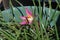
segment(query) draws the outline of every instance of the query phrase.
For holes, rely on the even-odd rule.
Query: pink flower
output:
[[[26,14],[28,15],[24,16],[19,17],[23,20],[20,24],[22,25],[31,24],[33,20],[33,16],[31,11],[29,10],[27,9],[29,8],[24,9],[26,10]]]

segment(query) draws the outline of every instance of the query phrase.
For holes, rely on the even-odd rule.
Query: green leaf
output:
[[[5,21],[7,22],[11,21],[12,18],[13,20],[13,16],[10,9],[2,11],[2,15]]]

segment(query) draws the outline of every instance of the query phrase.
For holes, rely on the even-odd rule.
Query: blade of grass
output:
[[[44,34],[43,28],[41,26],[43,25],[40,24],[41,33],[42,37],[42,40],[46,40],[44,38],[43,32]]]
[[[47,1],[49,2],[49,10],[48,17],[49,15],[48,20],[51,14],[51,8],[52,10],[51,4],[51,0]]]
[[[45,28],[43,24],[42,23],[42,27],[45,33],[47,38],[46,39],[46,40],[50,40],[49,39],[48,33],[47,33]]]
[[[28,40],[26,33],[26,29],[24,29],[25,39]]]
[[[8,24],[7,28],[8,27],[13,30],[14,30],[17,36],[16,35],[16,40],[18,36],[19,38],[20,30],[18,30],[15,26],[11,26],[12,24],[15,25],[13,24],[18,25],[17,23],[10,22],[6,24]]]
[[[57,40],[59,40],[59,38],[57,30],[57,26],[55,24],[55,28]]]
[[[15,40],[15,39],[12,35],[8,34],[5,30],[0,29],[0,32],[3,33],[3,34],[7,39],[11,40]]]
[[[25,11],[25,7],[17,0],[14,0],[22,7]]]
[[[38,27],[38,23],[35,19],[34,23],[35,22],[36,33],[38,40],[41,40],[40,35],[39,31],[40,33],[39,29],[41,28]]]
[[[55,0],[59,7],[60,9],[60,5],[58,1],[59,0]]]
[[[35,6],[36,6],[35,1],[36,0],[32,0],[34,5]]]
[[[41,21],[42,19],[42,10],[40,2],[40,0],[38,0],[39,6],[39,10],[38,8],[39,11],[39,15]]]
[[[11,0],[9,0],[9,5],[13,16],[14,16],[13,11],[13,6]]]

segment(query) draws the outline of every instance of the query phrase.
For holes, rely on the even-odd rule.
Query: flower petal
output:
[[[23,20],[25,20],[27,18],[24,16],[19,17]]]
[[[29,21],[29,24],[33,23],[31,22],[33,21]]]
[[[25,22],[27,21],[24,21],[19,24],[23,25],[28,24]]]
[[[26,14],[32,16],[32,12],[30,10],[29,11],[27,7],[26,10]]]

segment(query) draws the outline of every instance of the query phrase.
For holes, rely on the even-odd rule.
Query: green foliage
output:
[[[52,9],[51,4],[49,1],[50,7],[48,8],[45,7],[45,5],[43,9],[42,8],[39,2],[39,6],[37,7],[34,2],[34,0],[33,0],[34,6],[24,6],[20,3],[16,0],[19,4],[21,4],[21,7],[13,7],[10,0],[10,7],[12,8],[2,11],[0,11],[0,27],[1,25],[0,30],[0,34],[2,38],[1,39],[6,40],[6,39],[11,40],[59,40],[57,29],[56,24],[57,17],[59,16],[60,12],[60,11],[55,10],[57,9]],[[32,11],[33,15],[34,15],[34,19],[32,24],[28,25],[22,25],[24,26],[20,25],[20,23],[22,20],[21,21],[20,16],[26,16],[25,8],[27,8]],[[52,36],[53,34],[56,38],[56,39],[52,37],[54,36]],[[37,1],[40,2],[40,0]],[[42,13],[42,9],[43,11]],[[2,36],[3,36],[4,37],[2,37]],[[50,38],[50,36],[51,36],[51,37]]]

